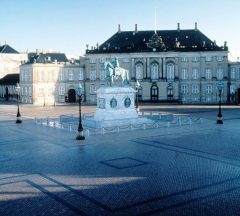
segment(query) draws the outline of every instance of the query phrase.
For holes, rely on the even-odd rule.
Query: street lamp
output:
[[[217,84],[217,88],[219,92],[219,108],[217,118],[217,124],[223,124],[222,116],[221,109],[221,98],[222,92],[224,85],[224,84],[220,82]]]
[[[15,89],[17,93],[17,106],[18,108],[16,117],[17,117],[16,123],[18,123],[16,124],[22,123],[21,116],[19,109],[19,99],[20,87],[19,83],[17,83]]]
[[[138,92],[141,87],[140,82],[139,84],[138,79],[135,84],[136,92],[136,108],[137,112],[139,112],[139,108],[138,97]]]
[[[81,115],[81,108],[82,96],[84,92],[84,89],[80,83],[79,83],[78,87],[76,89],[77,94],[79,98],[79,121],[78,130],[78,134],[76,138],[78,140],[84,140],[85,138],[83,134],[82,120]]]

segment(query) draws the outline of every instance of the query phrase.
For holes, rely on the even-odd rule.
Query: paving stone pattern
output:
[[[198,125],[156,129],[144,131],[129,131],[119,134],[98,135],[90,137],[83,141],[77,141],[74,134],[66,131],[34,125],[33,120],[26,120],[21,124],[16,126],[15,121],[0,121],[0,215],[95,215],[240,215],[240,133],[240,119],[229,119],[221,126],[216,125],[215,121],[207,120]]]

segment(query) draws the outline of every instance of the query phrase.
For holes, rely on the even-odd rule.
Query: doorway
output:
[[[153,85],[151,88],[151,101],[158,101],[158,86],[157,85]]]
[[[76,93],[75,89],[69,89],[68,92],[68,102],[71,103],[75,103],[76,101]]]

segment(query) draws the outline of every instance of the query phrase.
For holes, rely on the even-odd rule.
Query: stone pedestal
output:
[[[97,109],[93,119],[86,119],[87,126],[94,127],[106,127],[126,125],[139,123],[138,114],[135,107],[135,90],[131,87],[102,87],[97,90]]]

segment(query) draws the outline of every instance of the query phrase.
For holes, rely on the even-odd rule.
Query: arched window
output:
[[[136,79],[138,80],[142,80],[143,78],[143,64],[139,62],[140,63],[137,63],[135,67],[136,71]]]
[[[172,63],[168,63],[167,66],[167,81],[173,81],[174,79],[174,64]]]
[[[151,66],[151,79],[153,80],[157,80],[159,76],[158,69],[158,64],[156,63],[152,63]]]
[[[152,85],[151,88],[151,101],[158,101],[158,86],[156,85]]]

